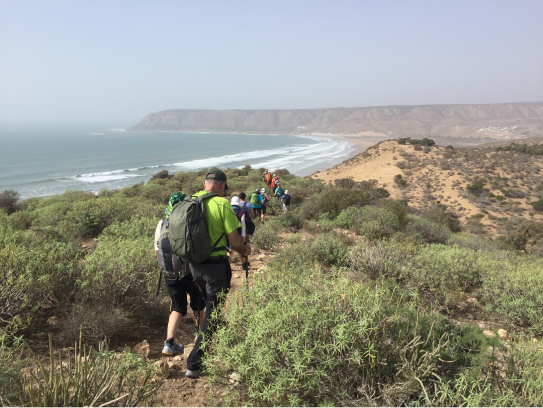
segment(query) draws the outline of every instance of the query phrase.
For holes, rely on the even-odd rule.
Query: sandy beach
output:
[[[347,160],[364,151],[370,147],[381,141],[386,140],[386,137],[367,136],[345,135],[306,135],[308,136],[320,138],[333,139],[353,144],[353,149],[349,155],[335,160],[323,162],[306,168],[296,173],[299,176],[304,177],[313,174],[318,171],[323,171],[331,168]]]

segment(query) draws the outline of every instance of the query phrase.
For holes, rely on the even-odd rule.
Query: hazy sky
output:
[[[543,1],[458,1],[362,1],[296,1],[255,1],[69,0],[0,0],[0,122],[106,122],[125,127],[135,124],[148,113],[173,108],[218,109],[263,109],[341,107],[407,104],[491,103],[543,100]]]

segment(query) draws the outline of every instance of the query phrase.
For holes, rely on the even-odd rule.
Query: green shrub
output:
[[[336,218],[343,209],[354,206],[358,207],[366,205],[369,203],[370,194],[359,190],[351,190],[334,188],[323,192],[318,201],[318,215],[327,213],[329,218],[332,219]]]
[[[496,314],[505,316],[509,322],[526,328],[531,334],[538,335],[543,334],[543,294],[543,260],[536,258],[518,257],[511,253],[503,252],[481,256],[479,261],[483,279],[482,293],[486,308]]]
[[[543,198],[541,199],[530,203],[535,211],[543,211]]]
[[[295,270],[291,268],[270,269],[254,278],[250,287],[244,287],[231,295],[228,309],[223,317],[228,324],[221,325],[216,334],[215,346],[206,356],[207,370],[213,382],[226,378],[233,370],[235,379],[224,394],[226,405],[244,404],[262,406],[368,406],[385,405],[389,406],[412,405],[416,401],[431,406],[442,381],[454,377],[463,364],[467,364],[469,354],[477,355],[487,347],[488,341],[478,328],[455,328],[439,315],[428,315],[399,290],[393,291],[384,286],[369,286],[351,281],[340,274],[323,273],[320,269],[308,268]]]
[[[481,251],[493,252],[503,250],[511,250],[515,248],[513,248],[502,241],[489,238],[478,237],[462,233],[457,234],[452,234],[448,241],[447,240],[447,245],[455,245],[472,249],[472,250]]]
[[[347,253],[348,247],[341,241],[338,238],[335,234],[318,235],[311,245],[311,249],[315,254],[315,258],[320,262],[327,265],[332,265],[341,266],[347,264]]]
[[[312,241],[308,239],[303,241],[290,244],[283,247],[270,262],[268,265],[278,270],[281,269],[288,269],[301,270],[307,266],[313,266],[317,263],[316,254],[311,247]]]
[[[279,237],[277,233],[277,228],[275,228],[273,224],[267,223],[258,225],[252,238],[254,244],[261,249],[272,250],[279,241]]]
[[[366,206],[361,208],[351,207],[342,211],[336,219],[336,223],[339,227],[348,228],[353,230],[360,235],[365,236],[370,239],[379,239],[385,237],[389,237],[396,231],[400,229],[400,223],[398,217],[393,213],[385,209],[372,206]]]
[[[123,354],[114,353],[103,347],[96,351],[91,349],[81,349],[81,344],[72,352],[62,352],[57,356],[53,349],[51,337],[49,343],[51,361],[47,363],[31,351],[34,366],[39,367],[42,379],[33,372],[29,379],[17,378],[22,386],[14,388],[10,405],[31,406],[89,406],[96,405],[109,406],[116,402],[125,406],[137,406],[146,402],[159,389],[163,382],[162,375],[157,366],[146,362],[138,355],[131,353],[130,349],[126,348]],[[11,384],[18,384],[16,380]]]
[[[461,232],[461,226],[460,221],[456,218],[451,217],[445,210],[442,206],[437,206],[435,205],[425,209],[421,212],[421,216],[426,219],[435,223],[441,224],[446,226],[450,231],[455,232]]]
[[[378,207],[382,208],[386,210],[395,215],[398,220],[399,224],[399,228],[402,229],[407,225],[408,221],[406,207],[402,202],[390,199],[383,199],[378,202]]]
[[[450,230],[445,226],[414,215],[408,215],[408,225],[406,226],[405,233],[428,243],[446,243],[449,238],[450,238],[451,234]]]
[[[406,265],[411,256],[415,254],[415,248],[413,245],[398,243],[400,242],[382,240],[375,242],[359,244],[351,249],[348,254],[350,266],[353,272],[360,273],[366,277],[372,279],[378,279],[382,277],[389,278],[400,278],[402,270]]]
[[[480,287],[482,283],[481,271],[478,253],[470,249],[457,246],[448,246],[437,244],[422,247],[408,260],[406,268],[402,270],[403,284],[410,287],[416,287],[417,291],[427,299],[440,305],[444,305],[451,300],[455,299],[459,292],[472,288]]]
[[[4,209],[8,215],[17,211],[18,207],[18,203],[20,198],[20,194],[14,190],[4,190],[0,195],[0,209]]]
[[[12,241],[0,247],[0,265],[2,265],[2,273],[0,277],[0,314],[4,320],[8,321],[17,315],[24,312],[34,312],[40,308],[43,302],[47,299],[53,300],[59,304],[65,304],[73,300],[75,288],[75,281],[78,277],[79,271],[79,261],[83,255],[82,249],[70,243],[48,241],[42,242],[38,239],[31,239],[31,245],[25,246],[23,242]]]
[[[299,229],[303,227],[303,223],[299,216],[289,211],[290,212],[285,212],[281,217],[281,222],[283,226],[292,228],[293,229]]]

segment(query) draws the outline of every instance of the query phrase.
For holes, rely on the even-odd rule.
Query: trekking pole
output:
[[[160,291],[162,278],[162,274],[163,272],[161,268],[159,275],[158,283],[156,293],[156,297],[158,298]]]
[[[246,274],[246,280],[248,281],[249,268],[250,262],[249,264],[248,256],[246,256],[246,261],[242,264],[242,268],[245,270]]]

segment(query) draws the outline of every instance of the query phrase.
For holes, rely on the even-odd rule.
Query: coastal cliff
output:
[[[173,109],[149,114],[129,130],[134,131],[166,131],[248,133],[271,134],[324,134],[392,137],[400,135],[418,137],[422,136],[468,138],[514,139],[543,136],[543,102],[533,103],[483,104],[477,105],[427,105],[348,108],[278,110],[205,110]]]

